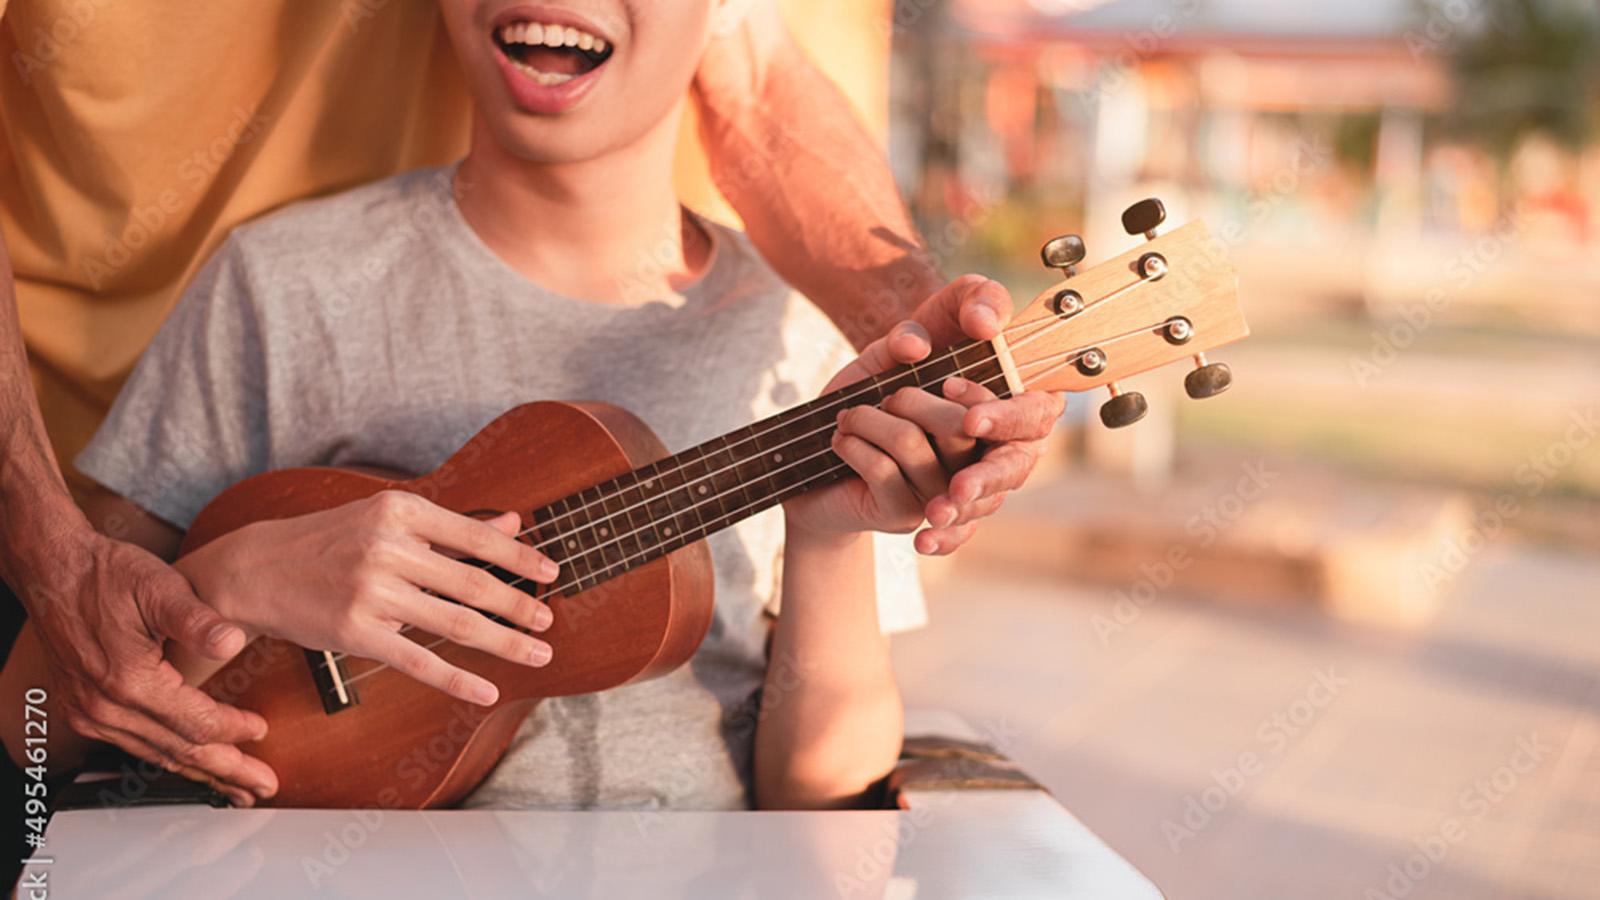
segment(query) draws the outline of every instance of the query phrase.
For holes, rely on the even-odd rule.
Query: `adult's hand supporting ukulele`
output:
[[[1048,435],[1065,407],[1060,394],[1030,391],[1002,401],[988,387],[962,379],[948,379],[942,388],[943,399],[913,387],[899,390],[882,405],[883,413],[921,428],[950,475],[944,492],[923,497],[922,513],[930,527],[916,534],[916,550],[929,556],[950,553],[973,536],[978,520],[999,510],[1007,493],[1023,484],[1036,463]],[[866,347],[860,356],[836,377],[829,390],[903,364],[925,359],[935,347],[945,347],[967,339],[992,340],[1014,312],[1011,297],[1003,286],[980,275],[961,276],[923,302],[909,319]],[[840,433],[869,441],[895,439],[886,435],[887,424],[882,417],[861,409],[841,419]]]
[[[245,636],[197,598],[187,583],[160,560],[137,547],[96,533],[69,497],[46,437],[26,366],[8,251],[0,236],[0,424],[0,574],[28,610],[30,638],[40,645],[45,669],[29,687],[49,683],[51,710],[73,731],[173,769],[196,766],[211,770],[242,801],[248,791],[270,791],[272,774],[265,764],[241,754],[232,744],[261,737],[267,727],[261,716],[218,703],[197,689],[183,686],[178,672],[163,659],[163,642],[170,639],[205,657],[228,658],[243,646]],[[9,694],[7,703],[18,703],[21,692]]]
[[[251,629],[307,647],[331,649],[378,661],[463,700],[489,706],[499,698],[495,684],[451,663],[401,633],[412,626],[519,664],[541,667],[551,659],[549,644],[488,619],[484,611],[539,632],[554,620],[550,608],[478,566],[448,556],[437,548],[447,548],[542,584],[553,583],[559,571],[553,561],[515,538],[519,520],[510,512],[486,523],[446,510],[415,494],[386,490],[365,499],[304,516],[254,523],[222,536],[179,559],[174,566],[191,580],[198,593],[227,617]]]

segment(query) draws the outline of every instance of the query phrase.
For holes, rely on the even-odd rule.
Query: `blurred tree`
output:
[[[1458,103],[1449,120],[1456,130],[1479,141],[1504,164],[1527,134],[1543,131],[1573,149],[1580,148],[1594,136],[1600,87],[1600,18],[1593,0],[1430,0],[1429,14],[1459,25],[1452,29],[1448,57],[1458,89]]]

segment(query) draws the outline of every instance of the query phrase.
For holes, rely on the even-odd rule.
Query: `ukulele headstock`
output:
[[[1148,199],[1131,206],[1122,216],[1127,232],[1145,237],[1144,244],[1083,271],[1077,271],[1086,254],[1082,240],[1070,234],[1046,242],[1041,254],[1047,266],[1061,270],[1065,278],[1035,298],[1006,327],[1004,339],[996,344],[1029,390],[1082,391],[1101,386],[1109,388],[1112,397],[1101,407],[1101,419],[1108,427],[1123,427],[1143,417],[1148,407],[1140,393],[1119,391],[1118,380],[1187,358],[1197,366],[1184,380],[1188,396],[1199,400],[1223,392],[1232,382],[1227,365],[1206,361],[1205,351],[1247,337],[1249,330],[1238,302],[1236,272],[1202,221],[1195,221],[1161,235],[1156,233],[1166,216],[1160,200]]]

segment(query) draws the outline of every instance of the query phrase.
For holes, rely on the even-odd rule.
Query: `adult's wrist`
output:
[[[44,485],[25,491],[7,489],[0,493],[0,573],[33,617],[43,612],[37,606],[46,596],[69,589],[86,576],[93,565],[98,543],[106,538],[96,532],[63,489],[55,485]]]

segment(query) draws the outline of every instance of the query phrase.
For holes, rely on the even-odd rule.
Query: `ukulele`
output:
[[[260,473],[225,490],[201,512],[182,542],[185,553],[250,522],[309,514],[389,490],[411,491],[449,509],[476,516],[518,510],[526,539],[560,564],[560,581],[545,588],[493,567],[489,571],[550,603],[557,616],[542,637],[559,650],[547,666],[530,669],[413,629],[407,634],[455,665],[481,674],[501,687],[499,702],[487,708],[459,701],[371,660],[259,638],[202,685],[213,697],[261,713],[272,725],[268,737],[241,748],[275,768],[282,790],[270,803],[278,806],[420,808],[454,805],[494,767],[523,719],[541,698],[593,692],[666,673],[690,659],[706,633],[713,611],[712,561],[703,537],[809,490],[848,476],[850,470],[829,448],[837,413],[848,406],[879,403],[904,386],[938,392],[944,379],[960,375],[1007,398],[1025,390],[1080,391],[1104,385],[1111,395],[1099,411],[1106,426],[1122,427],[1143,418],[1148,406],[1140,393],[1118,389],[1119,379],[1189,357],[1198,364],[1184,381],[1190,397],[1204,398],[1226,390],[1232,378],[1225,364],[1206,361],[1204,351],[1249,334],[1237,300],[1236,275],[1202,222],[1157,235],[1165,210],[1153,198],[1132,206],[1123,216],[1125,228],[1148,242],[1082,273],[1083,241],[1069,234],[1046,243],[1041,255],[1065,277],[1026,306],[994,340],[960,343],[671,456],[643,422],[620,408],[600,403],[534,402],[517,407],[495,419],[438,468],[417,478],[399,479],[339,468],[299,468]]]

